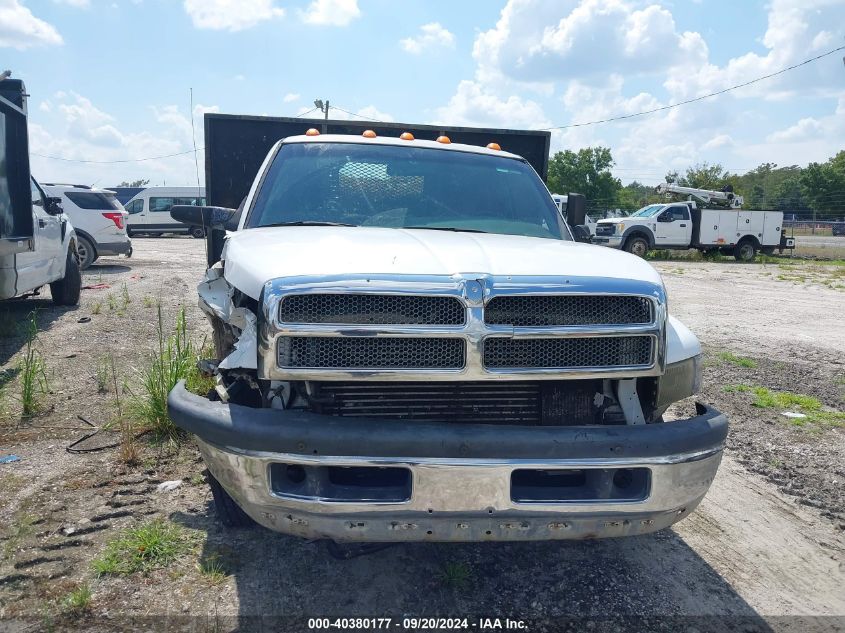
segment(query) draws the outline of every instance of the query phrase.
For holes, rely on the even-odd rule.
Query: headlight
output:
[[[702,356],[698,355],[679,362],[668,365],[664,374],[659,380],[658,386],[657,409],[663,409],[676,402],[695,394],[700,390],[702,379]]]
[[[624,223],[620,223],[616,225],[616,232],[620,234],[624,232],[625,226],[625,224]]]

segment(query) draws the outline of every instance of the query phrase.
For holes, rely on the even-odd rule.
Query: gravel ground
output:
[[[653,535],[618,540],[532,544],[402,545],[344,562],[329,557],[320,545],[259,530],[227,531],[217,524],[197,451],[189,445],[178,451],[144,445],[140,465],[127,469],[111,450],[71,456],[63,448],[90,429],[77,415],[99,426],[117,417],[114,389],[99,390],[96,366],[105,354],[114,357],[118,383],[137,391],[138,372],[156,343],[157,301],[165,324],[173,324],[178,307],[184,304],[194,339],[200,341],[209,331],[195,303],[194,287],[204,268],[202,242],[186,238],[136,239],[134,258],[102,260],[85,273],[86,285],[109,284],[108,288],[86,289],[78,310],[54,309],[47,299],[33,298],[0,306],[0,319],[22,321],[36,307],[51,390],[40,415],[21,423],[16,400],[17,378],[6,385],[0,427],[0,455],[14,452],[22,461],[0,465],[0,537],[0,618],[25,618],[20,627],[106,630],[132,626],[127,617],[195,616],[196,630],[268,630],[266,621],[249,618],[281,616],[274,629],[304,630],[307,615],[363,616],[444,615],[561,617],[725,615],[776,631],[794,621],[771,620],[780,615],[845,615],[843,509],[845,431],[831,426],[793,426],[778,410],[752,407],[752,394],[724,389],[743,384],[816,396],[827,408],[842,411],[845,292],[837,288],[837,267],[799,264],[800,275],[779,266],[697,262],[656,262],[668,285],[671,311],[701,336],[707,356],[703,399],[726,411],[732,423],[725,459],[711,491],[696,512],[676,526]],[[123,577],[95,578],[89,564],[121,530],[158,516],[181,526],[188,546],[167,569]],[[83,583],[94,591],[90,607],[82,617],[62,613],[61,597]],[[0,342],[0,370],[16,368],[24,341],[6,327]],[[200,561],[219,560],[226,573],[219,579],[199,572]],[[757,367],[743,367],[722,358],[725,351],[753,359]],[[184,482],[173,492],[155,492],[159,482],[178,479]],[[85,444],[115,442],[116,433],[103,432]],[[684,401],[670,413],[685,416],[693,404]],[[144,621],[154,629],[164,629],[164,620]],[[123,408],[130,396],[121,387]]]

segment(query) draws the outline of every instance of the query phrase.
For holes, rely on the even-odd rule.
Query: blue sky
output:
[[[845,3],[841,0],[701,1],[575,0],[435,0],[398,2],[391,0],[0,0],[0,64],[25,80],[30,93],[32,152],[73,159],[110,161],[175,153],[191,149],[189,89],[193,87],[198,143],[200,147],[203,111],[280,115],[302,115],[319,96],[354,114],[399,121],[508,127],[543,128],[631,113],[688,99],[766,74],[845,44]],[[796,71],[717,98],[626,121],[553,132],[552,149],[572,149],[600,143],[612,148],[620,178],[656,184],[666,171],[708,159],[740,172],[767,161],[788,164],[822,161],[845,146],[845,68],[842,51]],[[145,176],[157,184],[187,184],[196,179],[192,156],[113,165],[94,165],[33,157],[33,171],[43,180],[70,180],[104,184]],[[334,110],[336,118],[355,116]]]

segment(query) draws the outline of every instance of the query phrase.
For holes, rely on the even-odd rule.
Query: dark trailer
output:
[[[324,134],[341,134],[360,135],[366,130],[371,129],[381,136],[398,137],[404,132],[411,132],[417,139],[433,140],[442,135],[448,136],[452,142],[483,146],[496,141],[503,150],[523,156],[545,181],[547,173],[550,139],[550,132],[538,131],[422,125],[416,124],[337,120],[319,120],[284,117],[271,117],[213,114],[206,113],[204,118],[205,140],[206,196],[208,205],[237,208],[247,194],[257,172],[270,149],[277,141],[285,137],[304,134],[312,126]]]
[[[33,249],[33,218],[27,128],[27,119],[26,88],[21,80],[0,78],[0,258]]]

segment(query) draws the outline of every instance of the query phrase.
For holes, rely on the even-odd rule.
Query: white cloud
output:
[[[703,144],[702,149],[709,150],[733,146],[734,142],[731,136],[727,134],[718,134]]]
[[[11,47],[21,50],[38,45],[59,45],[63,43],[62,37],[54,26],[34,16],[30,10],[22,5],[19,0],[0,0],[0,47]]]
[[[358,4],[358,0],[313,0],[304,11],[300,11],[301,19],[306,23],[316,25],[341,26],[345,26],[355,19],[359,18],[361,14]]]
[[[357,113],[360,117],[364,117],[378,121],[391,122],[395,121],[393,116],[378,109],[374,105],[369,105],[358,110]]]
[[[194,27],[202,29],[238,31],[250,28],[263,21],[281,17],[285,14],[284,9],[275,6],[274,0],[184,0],[184,8],[192,20]]]
[[[407,38],[400,40],[400,45],[406,52],[419,55],[424,51],[429,49],[444,48],[454,48],[455,44],[455,36],[438,22],[433,22],[420,26],[420,32],[417,36]]]
[[[286,103],[291,103],[300,100],[301,96],[299,93],[287,93],[283,98],[283,102]]]
[[[45,100],[39,103],[39,110],[43,112],[50,112],[52,108],[52,104],[49,100]]]
[[[833,115],[819,118],[809,117],[803,118],[793,125],[785,129],[776,131],[767,136],[766,141],[772,143],[798,143],[811,142],[827,138],[835,143],[837,139],[841,140],[845,135],[845,96],[841,96],[838,101],[836,109]]]
[[[246,79],[245,75],[241,74],[236,74],[233,79],[236,81],[243,81]]]
[[[457,90],[447,105],[437,110],[437,122],[449,125],[482,125],[509,128],[522,127],[533,128],[550,126],[540,105],[533,101],[524,99],[517,95],[503,96],[500,91],[488,88],[478,81],[463,80],[458,86]]]
[[[59,4],[64,4],[76,8],[90,8],[90,0],[53,0],[54,3]]]

